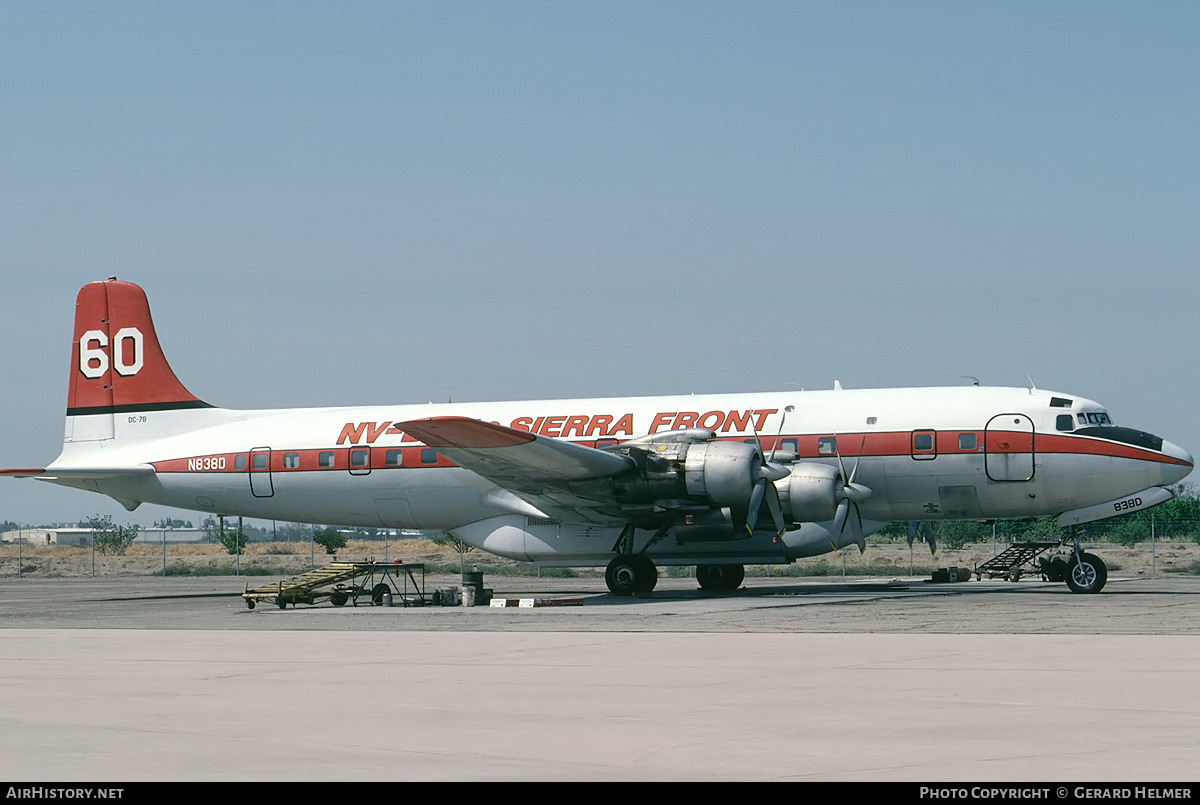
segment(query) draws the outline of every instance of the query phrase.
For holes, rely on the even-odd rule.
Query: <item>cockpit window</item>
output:
[[[1076,434],[1106,439],[1161,452],[1163,444],[1163,439],[1152,434],[1142,431],[1130,428],[1108,425],[1100,427],[1087,427],[1076,430]]]
[[[1077,417],[1079,424],[1084,425],[1109,426],[1113,424],[1107,412],[1095,412],[1079,413]]]
[[[1074,430],[1074,418],[1069,414],[1062,414],[1057,416],[1056,421],[1056,429],[1059,431],[1069,432]]]

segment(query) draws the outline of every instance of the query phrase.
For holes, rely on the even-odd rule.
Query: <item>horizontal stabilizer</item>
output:
[[[70,480],[108,479],[116,477],[150,475],[155,473],[154,467],[148,463],[129,466],[113,467],[44,468],[0,469],[0,476],[19,478],[31,477],[49,481],[61,479]]]

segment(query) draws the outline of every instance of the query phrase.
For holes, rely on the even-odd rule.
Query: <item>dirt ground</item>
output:
[[[89,547],[0,545],[0,578],[26,577],[57,578],[100,576],[142,576],[163,575],[164,561],[169,574],[187,575],[187,569],[199,576],[262,572],[269,576],[287,576],[333,561],[319,546],[313,552],[308,543],[265,543],[250,545],[242,557],[230,556],[218,545],[168,544],[165,551],[161,545],[134,545],[122,556],[93,555]],[[990,542],[953,550],[942,548],[932,557],[926,545],[870,545],[862,555],[857,549],[806,559],[789,566],[770,566],[769,575],[832,576],[846,572],[862,574],[868,567],[873,575],[928,575],[933,569],[951,567],[973,568],[995,555]],[[1129,547],[1112,544],[1097,544],[1084,547],[1104,559],[1111,575],[1140,576],[1173,572],[1200,573],[1200,545],[1193,543],[1144,543]],[[338,558],[349,560],[371,559],[425,564],[442,570],[456,568],[460,562],[458,552],[418,539],[385,543],[352,541]],[[536,573],[535,567],[472,550],[465,557],[466,570],[476,565],[493,573]],[[569,571],[577,576],[602,572],[603,568],[580,568]],[[747,567],[747,576],[765,575],[769,572],[762,566]]]

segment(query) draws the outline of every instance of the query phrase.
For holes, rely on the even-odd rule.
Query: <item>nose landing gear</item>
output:
[[[1078,551],[1070,558],[1066,576],[1066,584],[1073,593],[1098,593],[1104,586],[1107,579],[1107,568],[1103,561],[1091,554]]]

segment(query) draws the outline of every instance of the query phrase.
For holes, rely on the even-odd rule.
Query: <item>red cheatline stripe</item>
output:
[[[370,449],[370,469],[382,469],[456,466],[440,455],[435,464],[424,462],[420,446],[355,445],[351,447],[290,450],[286,448],[272,448],[270,471],[348,470],[348,451]],[[514,446],[531,442],[537,437],[532,434],[481,421],[455,417],[402,423],[406,434],[419,438],[428,448],[453,447],[480,448]],[[1092,455],[1179,465],[1187,465],[1182,460],[1139,447],[1087,437],[1040,433],[1033,436],[1034,452],[1040,455],[1063,454]],[[911,431],[889,433],[855,434],[838,434],[841,455],[846,459],[861,456],[872,458],[911,455]],[[199,469],[187,466],[189,461],[226,458],[224,467],[204,466],[201,472],[246,472],[246,467],[236,467],[235,459],[239,454],[245,457],[249,451],[156,461],[154,465],[158,472],[185,472]],[[959,449],[957,435],[973,431],[942,431],[937,434],[937,452],[919,455],[925,459],[946,455],[984,454],[978,448]],[[832,454],[818,455],[818,435],[783,435],[778,441],[796,440],[801,460],[834,458]],[[991,453],[1027,452],[1030,434],[989,431],[989,446],[1003,443],[1011,436],[1012,447]],[[4,475],[41,474],[41,469],[0,471]],[[387,462],[387,453],[399,452],[403,458],[399,463]],[[777,437],[762,437],[764,449],[770,451]],[[334,462],[323,466],[319,461],[320,454],[332,455]],[[977,446],[982,444],[983,431],[977,431]],[[295,456],[296,465],[287,464],[288,455]],[[592,447],[594,441],[574,442]],[[734,441],[739,437],[729,437],[721,440]]]

